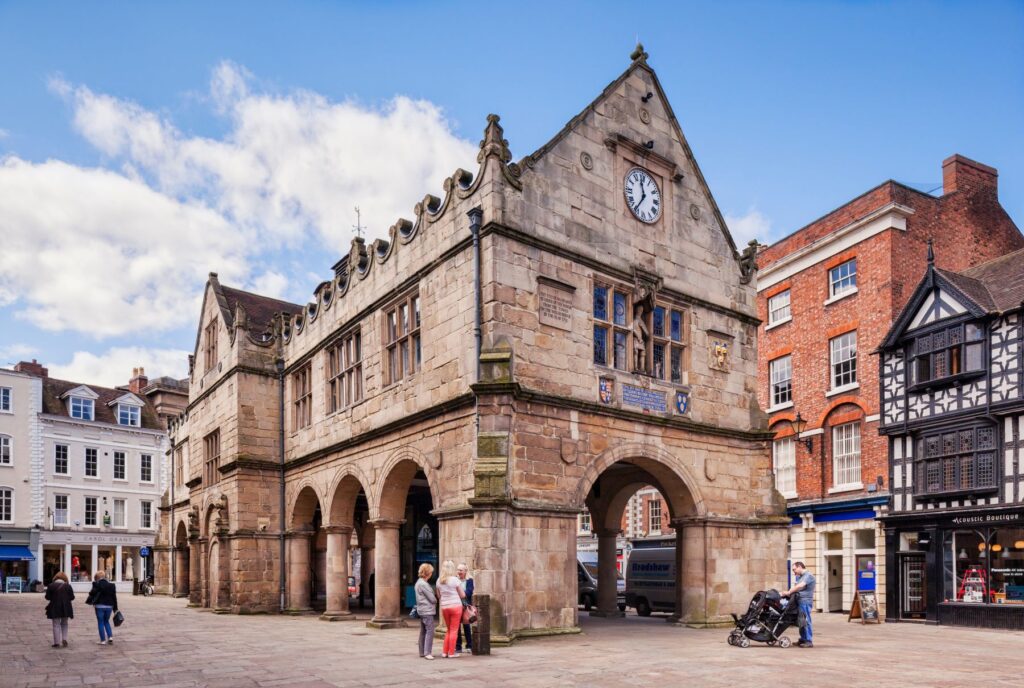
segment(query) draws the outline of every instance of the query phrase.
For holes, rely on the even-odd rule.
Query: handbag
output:
[[[409,613],[409,617],[413,619],[419,619],[420,617],[416,608],[412,607]]]
[[[461,623],[466,624],[471,624],[476,622],[478,613],[476,606],[471,604],[464,604],[462,614]]]
[[[113,618],[113,622],[115,627],[120,627],[124,623],[125,619],[124,615],[119,610],[115,612]]]

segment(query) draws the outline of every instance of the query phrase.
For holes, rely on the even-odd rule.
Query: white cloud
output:
[[[253,88],[253,77],[244,68],[225,61],[214,69],[210,84],[210,107],[230,121],[228,131],[220,140],[184,134],[166,117],[133,103],[54,78],[50,90],[72,104],[74,128],[106,158],[106,167],[82,168],[59,161],[31,162],[12,156],[0,160],[0,236],[4,237],[0,261],[0,307],[14,304],[18,316],[49,331],[76,330],[100,338],[146,331],[164,331],[190,324],[195,319],[206,273],[216,270],[223,282],[283,294],[289,288],[281,266],[272,263],[279,248],[311,245],[327,253],[322,265],[304,266],[326,276],[333,261],[348,251],[356,204],[372,237],[383,236],[397,217],[410,217],[413,205],[429,192],[439,193],[442,180],[460,166],[469,168],[475,158],[474,146],[454,135],[441,109],[429,102],[398,96],[380,107],[331,101],[315,93],[264,94]]]
[[[745,215],[737,215],[725,214],[725,220],[736,245],[741,249],[753,239],[757,239],[762,243],[770,243],[772,231],[770,219],[752,206]]]
[[[51,377],[78,382],[110,387],[126,385],[131,377],[132,370],[137,367],[143,367],[150,380],[164,375],[180,379],[187,376],[187,359],[189,352],[182,350],[133,347],[114,347],[99,355],[90,352],[80,351],[73,354],[71,361],[66,364],[51,363],[47,365]]]
[[[4,139],[9,137],[9,131],[5,129],[1,128],[0,129],[0,140]]]
[[[23,360],[37,352],[36,348],[30,345],[21,343],[17,343],[0,347],[0,366],[16,363],[21,360]]]

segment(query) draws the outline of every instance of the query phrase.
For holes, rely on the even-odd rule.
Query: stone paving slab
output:
[[[173,688],[190,686],[303,688],[448,685],[472,688],[536,688],[540,686],[699,686],[709,688],[760,685],[796,685],[813,681],[819,686],[869,685],[873,687],[984,688],[1024,688],[1024,633],[905,624],[860,625],[838,615],[815,615],[816,648],[781,648],[754,644],[745,650],[726,645],[724,630],[697,630],[671,626],[658,618],[591,619],[581,612],[584,634],[523,641],[510,648],[496,648],[492,656],[426,661],[416,657],[416,627],[383,631],[368,630],[362,623],[323,623],[314,617],[217,615],[185,607],[184,599],[125,597],[121,600],[127,623],[115,632],[115,645],[99,647],[93,609],[77,601],[67,649],[51,649],[50,621],[45,619],[42,595],[0,595],[0,688],[24,688],[89,685]],[[434,646],[440,658],[440,640]]]

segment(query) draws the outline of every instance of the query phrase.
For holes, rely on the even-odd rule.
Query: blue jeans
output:
[[[813,638],[811,617],[812,609],[812,602],[799,601],[799,608],[803,614],[805,619],[805,626],[799,629],[800,639],[808,643],[813,642],[812,638]]]
[[[112,630],[110,620],[113,611],[111,606],[96,606],[95,611],[97,619],[99,634],[101,642],[112,638]]]

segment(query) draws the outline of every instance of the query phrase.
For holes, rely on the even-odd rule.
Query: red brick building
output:
[[[875,517],[889,502],[887,439],[879,435],[879,359],[874,353],[926,269],[928,240],[933,241],[939,267],[957,272],[1024,246],[1024,237],[998,201],[997,170],[955,154],[943,162],[942,196],[933,196],[889,180],[761,251],[758,258],[759,364],[759,399],[776,434],[772,455],[778,490],[787,498],[792,519],[790,558],[804,561],[818,578],[816,607],[824,611],[849,610],[856,590],[878,589],[878,601],[884,602],[884,538]],[[793,436],[798,417],[806,424],[800,437]]]

